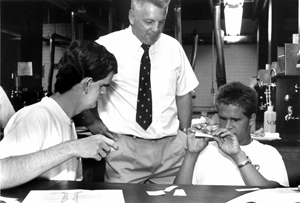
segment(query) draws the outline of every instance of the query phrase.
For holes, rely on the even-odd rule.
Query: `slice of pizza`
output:
[[[207,137],[212,138],[215,132],[219,129],[219,125],[218,124],[214,124],[212,125],[205,125],[201,126],[201,129],[198,129],[195,134],[195,137]]]

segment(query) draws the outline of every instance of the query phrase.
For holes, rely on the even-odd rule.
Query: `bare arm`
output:
[[[180,129],[187,128],[188,128],[191,126],[192,112],[192,97],[190,92],[185,95],[181,96],[177,96],[176,99],[178,112],[178,116],[180,123]]]
[[[27,182],[37,177],[45,172],[62,163],[73,157],[92,158],[100,160],[110,153],[111,147],[118,151],[118,146],[114,141],[107,138],[101,135],[97,135],[77,140],[62,143],[44,150],[24,155],[8,157],[0,160],[1,171],[0,176],[0,187],[3,189],[13,187]]]
[[[174,181],[174,184],[192,184],[192,182],[193,174],[196,162],[200,152],[204,150],[208,144],[209,138],[196,138],[195,135],[196,130],[197,126],[193,126],[193,128],[189,129],[188,134],[187,145],[188,147],[185,155],[184,160],[176,177]]]
[[[98,114],[97,107],[93,109],[86,110],[80,113],[77,117],[77,118],[81,124],[88,128],[89,131],[93,134],[101,134],[116,141],[117,141],[117,138],[121,136],[120,135],[112,132],[110,131],[109,130],[104,123],[103,123]]]
[[[188,150],[185,155],[184,160],[176,177],[174,181],[174,184],[192,184],[192,180],[194,168],[199,154],[197,153],[190,153]]]
[[[247,156],[246,155],[241,149],[236,136],[226,129],[221,129],[217,132],[217,136],[214,136],[214,138],[217,142],[220,149],[231,157],[237,165],[239,165],[246,160],[247,160]],[[246,165],[240,168],[239,168],[243,179],[245,183],[246,186],[255,186],[274,187],[278,187],[281,185],[280,184],[274,181],[270,181],[260,174],[260,172],[251,164],[246,164]]]
[[[272,187],[270,188],[276,187],[280,187],[280,184],[274,181],[270,181],[268,180],[258,172],[255,167],[251,164],[248,164],[240,168],[240,170],[241,174],[246,186],[259,186]],[[238,152],[238,154],[231,156],[237,165],[241,163],[247,159],[246,155],[242,150]]]

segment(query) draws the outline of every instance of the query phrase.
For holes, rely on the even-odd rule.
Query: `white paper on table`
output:
[[[177,186],[173,185],[175,186],[170,186],[164,189],[165,192],[169,192],[176,188],[177,187],[179,186]]]
[[[125,203],[123,192],[122,190],[32,190],[26,197],[23,202],[24,203],[50,203],[48,202],[55,203],[67,203],[71,202],[90,203],[108,202],[121,203]]]
[[[235,190],[239,192],[252,191],[258,190],[261,188],[239,188],[241,189],[237,189]]]
[[[17,198],[13,198],[0,196],[0,203],[2,201],[6,203],[20,203],[20,200],[19,202]]]
[[[187,196],[184,190],[182,189],[176,189],[173,195],[174,196]]]
[[[227,202],[228,203],[237,203],[245,202],[266,203],[292,203],[299,202],[300,198],[300,191],[296,188],[276,188],[274,189],[260,189],[260,190],[248,193],[233,199]]]
[[[166,194],[163,190],[159,190],[157,191],[147,191],[147,194],[150,196],[162,196]]]

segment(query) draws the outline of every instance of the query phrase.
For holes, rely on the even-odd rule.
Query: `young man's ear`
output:
[[[89,86],[91,85],[92,79],[93,78],[88,77],[90,78],[84,78],[83,81],[83,89],[86,95],[88,92]]]
[[[253,113],[250,118],[249,126],[250,125],[251,126],[255,125],[256,119],[256,115],[257,114]]]

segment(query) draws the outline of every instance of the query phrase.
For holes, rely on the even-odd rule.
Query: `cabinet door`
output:
[[[280,134],[281,138],[286,139],[300,140],[300,121],[299,119],[300,111],[299,105],[300,101],[299,93],[300,94],[299,88],[300,84],[300,76],[276,76],[276,110],[277,114],[276,129]]]

